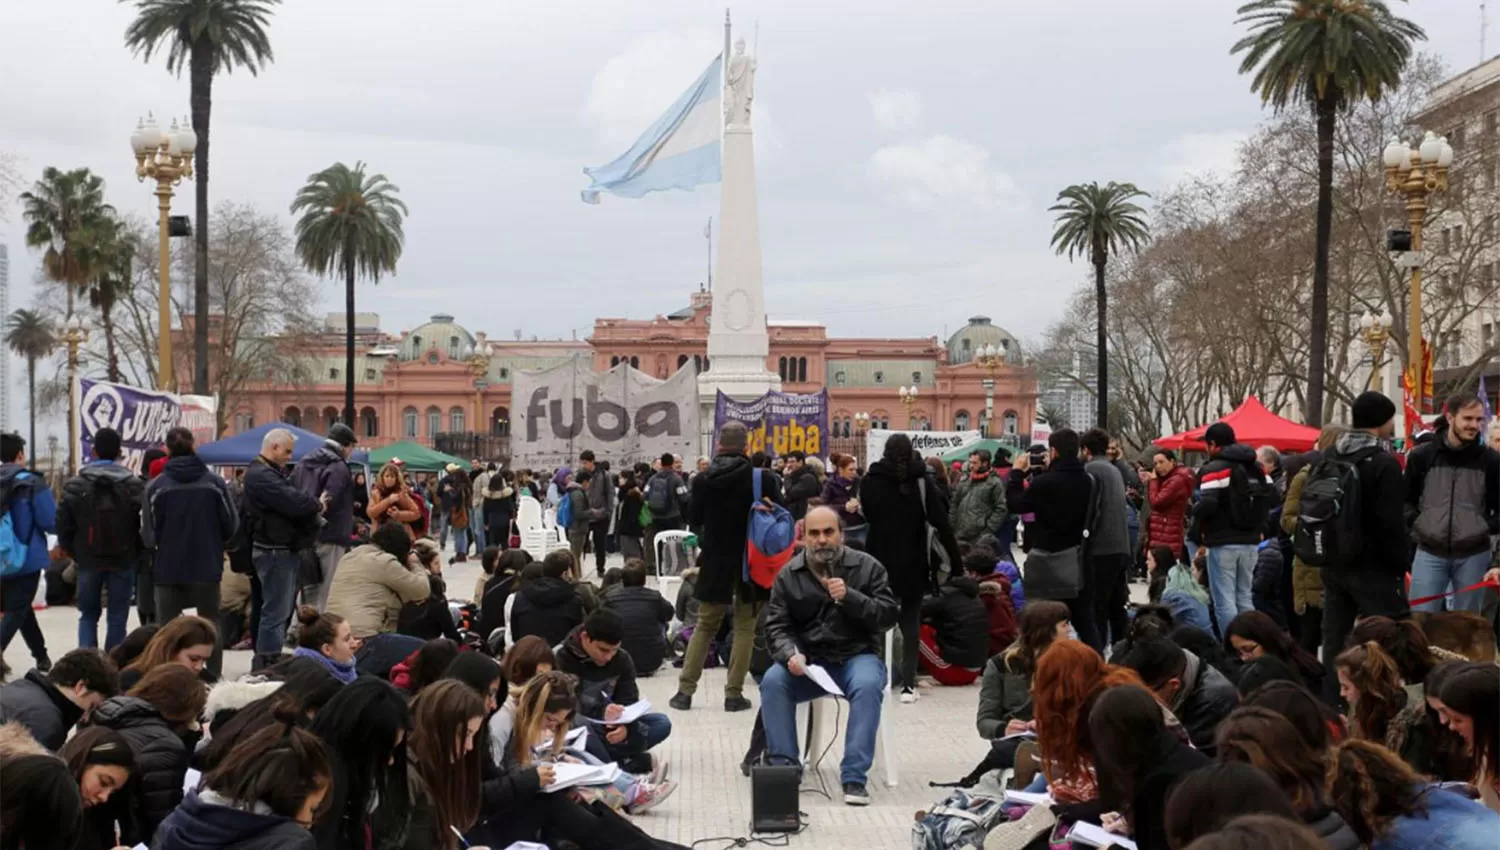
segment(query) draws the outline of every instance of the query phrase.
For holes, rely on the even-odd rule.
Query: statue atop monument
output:
[[[726,69],[726,80],[728,91],[728,98],[725,106],[726,120],[727,126],[749,126],[751,103],[753,98],[754,78],[758,62],[754,57],[745,55],[745,41],[739,38],[734,45],[734,56],[729,59]]]

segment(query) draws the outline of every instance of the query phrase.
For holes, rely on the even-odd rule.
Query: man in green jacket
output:
[[[973,541],[983,534],[996,533],[1007,515],[1004,479],[991,468],[992,455],[988,449],[979,449],[971,454],[968,478],[961,483],[954,497],[950,515],[950,521],[956,537],[961,540]]]

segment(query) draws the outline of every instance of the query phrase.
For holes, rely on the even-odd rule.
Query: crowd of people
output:
[[[5,848],[306,848],[504,847],[517,840],[577,848],[668,847],[634,819],[669,800],[678,783],[658,749],[673,731],[668,715],[640,709],[639,677],[679,666],[672,711],[691,711],[705,666],[725,664],[725,711],[759,710],[742,769],[804,762],[795,706],[836,690],[848,704],[840,783],[844,804],[865,806],[889,674],[904,705],[930,687],[978,685],[975,720],[989,751],[964,785],[986,777],[1038,794],[1062,824],[1095,823],[1146,848],[1217,847],[1254,839],[1289,847],[1490,847],[1500,829],[1500,669],[1494,662],[1494,595],[1500,580],[1500,454],[1481,443],[1479,399],[1454,396],[1433,435],[1402,458],[1387,449],[1395,406],[1370,392],[1304,456],[1242,445],[1224,422],[1206,429],[1207,460],[1195,470],[1162,449],[1133,464],[1107,432],[1062,430],[1016,458],[979,449],[957,471],[920,455],[905,434],[893,434],[867,470],[853,456],[750,455],[748,428],[729,421],[691,472],[672,454],[619,471],[590,451],[549,474],[454,463],[432,481],[391,462],[366,482],[348,463],[356,435],[342,424],[294,466],[292,433],[272,429],[254,462],[226,482],[195,454],[191,432],[177,428],[139,476],[122,465],[120,435],[101,429],[90,462],[53,497],[14,435],[0,436],[6,536],[2,641],[23,636],[36,667],[0,688],[0,765]],[[30,603],[43,572],[64,559],[77,571],[78,647],[52,662]],[[696,556],[674,601],[650,587],[659,532],[692,532]],[[516,521],[528,497],[550,512],[569,543],[537,561],[519,545]],[[747,552],[765,548],[753,515],[794,526],[794,538],[770,576],[749,570]],[[469,600],[448,599],[444,552],[448,563],[478,557],[483,573]],[[253,650],[250,675],[222,679],[225,648]],[[553,788],[585,765],[599,771],[584,784]],[[1129,581],[1144,577],[1150,603],[1132,603]],[[1006,826],[1029,822],[1018,804]],[[127,630],[132,602],[142,626]]]

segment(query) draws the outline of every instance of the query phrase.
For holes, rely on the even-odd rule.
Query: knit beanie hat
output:
[[[1235,433],[1232,427],[1224,422],[1216,422],[1208,427],[1204,435],[1205,444],[1222,448],[1233,445],[1237,442]]]
[[[1382,427],[1394,418],[1396,411],[1395,404],[1384,395],[1372,390],[1363,393],[1356,398],[1352,406],[1352,427],[1356,429],[1372,429]]]

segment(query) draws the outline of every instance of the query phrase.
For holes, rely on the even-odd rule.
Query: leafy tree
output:
[[[191,122],[198,141],[194,156],[196,211],[194,286],[194,394],[208,394],[209,275],[208,271],[210,119],[213,77],[244,66],[253,76],[274,59],[266,30],[272,9],[281,0],[133,0],[137,15],[125,32],[125,45],[149,62],[156,51],[165,49],[167,69],[180,75],[185,64],[189,70]]]
[[[50,322],[39,312],[27,309],[17,309],[6,318],[5,342],[9,349],[27,361],[29,428],[28,445],[32,453],[36,452],[36,415],[37,407],[36,384],[36,365],[38,360],[50,356],[57,344],[55,332]]]
[[[84,253],[88,269],[87,293],[90,305],[99,312],[106,352],[107,376],[110,382],[121,382],[121,375],[114,318],[114,309],[131,285],[131,267],[134,255],[134,247],[123,222],[111,217],[102,220],[90,234]]]
[[[409,210],[397,196],[400,190],[381,174],[366,175],[364,162],[357,162],[353,169],[339,162],[309,177],[308,183],[299,191],[290,208],[292,214],[302,214],[295,226],[297,256],[311,273],[324,276],[340,272],[345,279],[346,317],[345,399],[343,421],[353,427],[355,423],[355,281],[360,274],[377,283],[382,274],[394,273],[404,245],[403,218]]]
[[[1244,53],[1239,72],[1252,74],[1252,89],[1278,112],[1295,103],[1309,106],[1316,119],[1318,172],[1315,249],[1305,421],[1321,427],[1325,419],[1324,388],[1328,354],[1328,321],[1329,259],[1333,220],[1334,140],[1337,115],[1363,99],[1375,101],[1399,86],[1416,41],[1425,40],[1425,32],[1415,24],[1392,14],[1387,3],[1376,0],[1255,0],[1238,8],[1239,19],[1251,32],[1232,46],[1231,54]]]
[[[1144,210],[1133,201],[1137,198],[1150,196],[1131,183],[1111,182],[1101,188],[1096,182],[1069,186],[1059,193],[1058,202],[1048,210],[1057,214],[1051,245],[1058,254],[1066,253],[1070,260],[1077,256],[1088,256],[1095,269],[1097,381],[1097,425],[1102,428],[1109,427],[1108,370],[1106,269],[1110,255],[1127,251],[1137,253],[1150,238]]]
[[[104,180],[85,167],[65,172],[49,166],[30,192],[22,192],[23,218],[27,224],[26,239],[28,246],[44,248],[43,269],[48,278],[63,285],[66,292],[66,316],[73,316],[75,294],[90,282],[94,274],[91,246],[97,241],[99,229],[110,227],[115,210],[103,201]]]

